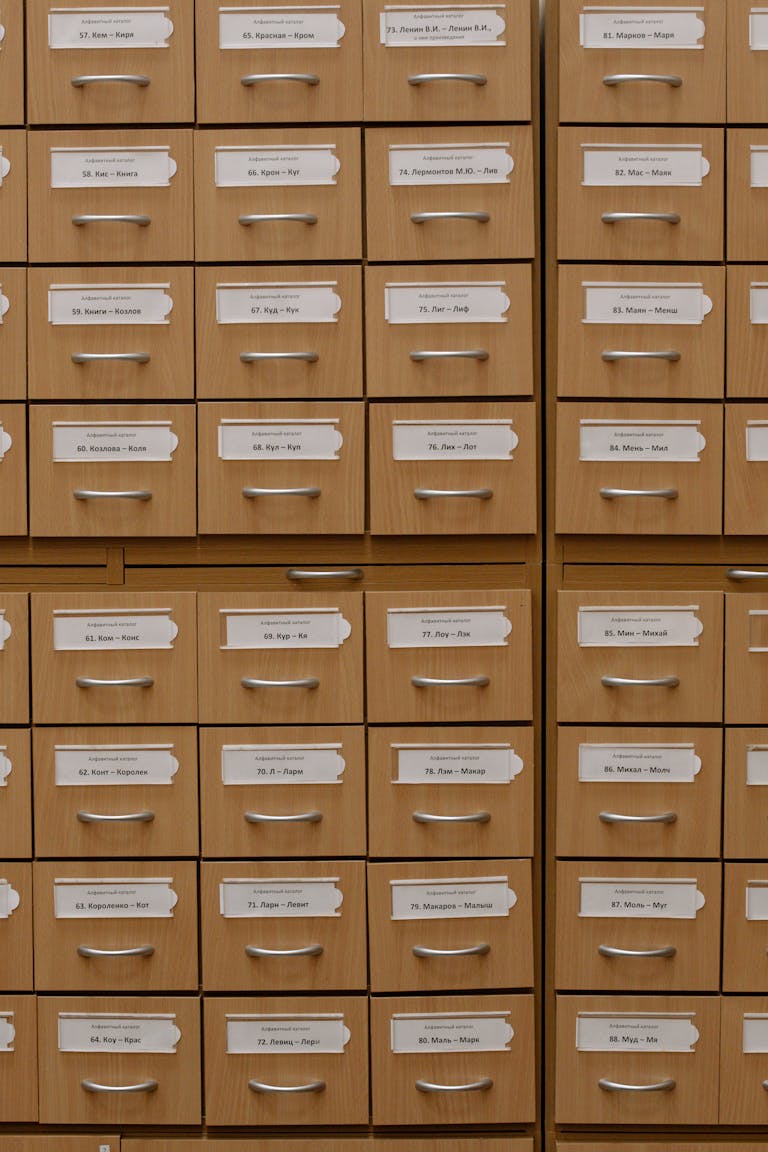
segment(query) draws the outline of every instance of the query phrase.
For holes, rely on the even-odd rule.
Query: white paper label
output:
[[[129,8],[91,7],[79,9],[50,9],[48,16],[48,47],[55,49],[134,48],[166,48],[168,39],[173,34],[173,25],[168,15],[169,7],[141,8]]]
[[[328,878],[259,880],[255,879],[224,879],[219,886],[221,915],[226,918],[277,918],[308,917],[316,918],[339,917],[343,894],[337,886],[339,877]]]
[[[392,424],[393,460],[513,460],[512,452],[519,442],[517,434],[512,430],[512,420],[481,420],[472,422],[453,420],[428,421],[410,420],[394,420]]]
[[[340,752],[342,744],[314,745],[261,745],[223,746],[221,752],[222,780],[224,785],[285,784],[333,784],[342,783],[341,777],[346,764]]]
[[[123,461],[140,462],[170,462],[179,438],[171,431],[171,422],[161,422],[97,421],[85,423],[54,421],[52,425],[52,458],[54,462]]]
[[[637,7],[622,9],[593,6],[586,6],[580,16],[580,45],[585,48],[653,49],[662,48],[702,49],[703,45],[699,43],[706,31],[705,26],[697,13],[703,13],[703,7],[653,7],[645,10]]]
[[[227,1054],[292,1054],[308,1052],[324,1054],[342,1054],[351,1034],[341,1014],[319,1014],[315,1015],[247,1015],[226,1015]]]
[[[4,156],[2,146],[0,146],[0,187],[2,186],[4,177],[7,176],[11,168],[11,164],[7,157]]]
[[[506,646],[513,625],[505,614],[506,606],[489,606],[446,609],[435,608],[387,609],[387,641],[390,648],[416,647],[420,648],[451,647]]]
[[[507,784],[523,770],[523,762],[510,745],[475,745],[393,745],[396,755],[396,774],[394,782],[400,784]]]
[[[751,50],[756,51],[763,51],[768,50],[768,9],[764,8],[751,8],[749,18],[749,45]]]
[[[176,1025],[176,1014],[161,1015],[96,1013],[90,1014],[58,1013],[58,1049],[62,1052],[121,1052],[164,1053],[175,1054],[176,1046],[181,1038],[181,1031]]]
[[[14,1051],[14,1041],[15,1037],[14,1016],[14,1012],[0,1012],[0,1052]]]
[[[387,47],[395,46],[420,47],[489,45],[502,46],[506,43],[500,38],[505,30],[505,5],[488,5],[442,6],[433,4],[417,6],[387,5],[380,14],[380,42]]]
[[[0,919],[8,919],[20,904],[20,895],[11,885],[9,881],[5,879],[0,879]]]
[[[92,147],[88,149],[63,147],[50,148],[50,188],[80,188],[159,187],[168,186],[177,168],[176,162],[170,157],[170,146],[149,146],[133,148]]]
[[[618,421],[595,419],[582,419],[579,423],[580,451],[579,460],[584,461],[699,462],[699,454],[706,446],[706,441],[699,430],[701,421],[696,420],[663,422],[648,420],[636,420]]]
[[[712,300],[704,294],[703,284],[687,284],[608,282],[583,282],[584,296],[584,324],[701,325],[705,316],[712,312]]]
[[[768,146],[750,145],[750,186],[753,188],[764,188],[768,187]]]
[[[218,324],[313,323],[336,323],[342,302],[337,290],[337,281],[311,283],[287,282],[283,283],[219,284],[216,288],[216,316]]]
[[[649,606],[639,609],[631,607],[579,607],[578,612],[578,645],[583,646],[614,647],[637,646],[641,647],[698,646],[698,638],[703,630],[703,624],[695,614],[699,605],[660,607]]]
[[[699,1033],[693,1023],[695,1013],[685,1013],[661,1015],[641,1012],[605,1014],[580,1012],[577,1016],[576,1031],[576,1048],[581,1051],[624,1051],[691,1052],[699,1037]]]
[[[702,186],[703,178],[710,172],[710,163],[703,156],[702,145],[660,145],[652,146],[583,144],[583,186],[608,187],[613,186],[634,187],[657,186]]]
[[[753,324],[768,324],[768,283],[754,282],[750,286],[750,322]]]
[[[705,900],[703,894],[697,890],[697,879],[662,879],[580,878],[580,900],[579,917],[591,918],[695,919],[697,911],[704,906]]]
[[[123,878],[88,880],[69,878],[55,878],[54,883],[54,905],[56,918],[106,919],[171,918],[178,899],[177,894],[171,889],[172,878],[133,879]]]
[[[53,614],[53,629],[54,651],[81,651],[170,649],[178,633],[178,627],[171,618],[172,609],[153,609],[133,611],[114,609],[82,612],[78,610],[56,610]]]
[[[507,917],[517,901],[517,895],[509,886],[509,877],[436,880],[390,880],[391,894],[391,920],[413,920],[494,917]]]
[[[5,648],[5,643],[10,637],[12,633],[10,622],[5,619],[4,614],[5,610],[0,607],[0,652]]]
[[[56,786],[168,785],[172,783],[180,763],[173,754],[173,744],[159,745],[57,745],[54,750],[54,773]]]
[[[768,745],[748,745],[746,752],[746,785],[761,786],[768,786]]]
[[[7,453],[11,448],[13,443],[12,438],[3,427],[0,422],[0,461],[2,461]]]
[[[292,420],[283,419],[249,420],[223,419],[218,426],[218,455],[221,460],[337,460],[344,440],[338,428],[339,418]]]
[[[226,50],[253,49],[337,48],[346,28],[337,15],[340,5],[310,5],[301,7],[269,8],[223,7],[219,9],[219,47]]]
[[[8,787],[8,778],[12,771],[13,765],[7,754],[7,747],[0,745],[0,787]]]
[[[168,293],[170,283],[162,284],[122,285],[63,285],[51,284],[48,294],[48,321],[54,325],[166,325],[170,323],[169,314],[173,307],[173,301]]]
[[[514,168],[514,160],[507,150],[510,146],[509,142],[483,144],[425,145],[392,145],[389,149],[389,181],[391,186],[422,185],[455,185],[501,183],[509,182],[509,177]]]
[[[470,1013],[396,1014],[391,1017],[391,1049],[393,1053],[434,1052],[496,1052],[507,1051],[514,1034],[507,1012]]]
[[[241,187],[334,185],[341,164],[334,152],[335,144],[277,148],[237,146],[223,146],[215,148],[214,161],[214,179],[217,187]]]
[[[694,744],[661,745],[657,744],[579,744],[578,778],[580,782],[659,783],[693,783],[701,767],[701,760],[695,753]]]
[[[748,1013],[743,1015],[742,1044],[742,1052],[747,1053],[768,1053],[768,1015]]]
[[[748,880],[745,890],[746,912],[746,920],[751,921],[768,921],[768,881]]]
[[[750,462],[759,462],[768,460],[768,421],[748,420],[746,426],[746,459]]]
[[[511,300],[506,291],[506,281],[490,282],[389,283],[385,285],[384,296],[385,319],[391,324],[423,324],[506,323]]]
[[[221,610],[225,627],[225,642],[221,648],[234,649],[304,649],[339,648],[351,633],[351,625],[338,609],[308,608],[300,611]]]
[[[0,285],[0,325],[3,325],[3,317],[6,315],[10,308],[10,301],[8,297],[2,294],[2,288]]]

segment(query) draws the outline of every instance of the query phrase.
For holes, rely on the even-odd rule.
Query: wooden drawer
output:
[[[530,593],[525,590],[496,591],[386,592],[366,593],[366,634],[368,702],[368,720],[375,723],[441,723],[468,720],[475,722],[532,720],[532,626]],[[437,637],[425,647],[417,636],[425,631],[466,631],[469,627],[471,643]],[[511,626],[502,640],[501,629],[506,627],[503,616]],[[480,624],[484,631],[473,631]]]
[[[210,1125],[288,1126],[306,1124],[366,1124],[368,1119],[368,1011],[366,997],[251,997],[205,999],[206,1119]],[[310,1022],[296,1017],[338,1015],[340,1022],[325,1020],[338,1033],[339,1024],[349,1032],[341,1051],[302,1051],[285,1043],[285,1039],[300,1043],[302,1031],[308,1040],[318,1043]],[[257,1051],[246,1022],[244,1044],[239,1036],[228,1043],[230,1017],[256,1017],[252,1024],[270,1029]],[[273,1036],[279,1040],[281,1032],[287,1033],[281,1045],[269,1043]],[[281,1089],[303,1087],[301,1092],[284,1092]],[[336,1046],[320,1041],[320,1048]]]
[[[728,863],[724,869],[723,969],[722,984],[724,992],[747,992],[758,991],[764,987],[768,973],[768,865],[759,863]]]
[[[559,989],[587,990],[597,988],[620,991],[717,991],[719,986],[721,881],[719,863],[585,861],[557,863],[557,912],[555,982]]]
[[[19,263],[27,260],[27,147],[26,132],[22,129],[15,130],[3,128],[0,132],[0,162],[2,166],[0,173],[0,248],[3,263]],[[4,54],[3,76],[6,76],[6,59]],[[17,33],[21,32],[21,11]],[[6,13],[4,8],[2,20],[5,24]],[[12,7],[9,14],[12,19]]]
[[[700,266],[559,266],[558,359],[558,395],[562,397],[592,396],[607,399],[715,399],[723,397],[725,349],[725,276],[723,268]]]
[[[291,861],[250,862],[230,861],[202,864],[201,892],[202,984],[206,991],[268,992],[277,988],[284,992],[323,992],[328,989],[365,990],[367,986],[366,919],[366,882],[364,861]],[[295,909],[307,904],[305,915]]]
[[[137,0],[121,8],[121,19],[87,20],[75,0],[56,1],[56,16],[51,16],[52,3],[47,0],[29,0],[27,7],[27,94],[31,124],[79,124],[185,122],[194,121],[194,6],[181,0],[172,0],[152,16],[130,15],[131,9],[142,9]],[[73,9],[73,16],[66,17],[66,9]]]
[[[194,723],[197,719],[196,602],[195,593],[118,591],[78,593],[35,593],[33,599],[33,684],[35,722],[46,724]],[[117,624],[135,622],[145,629],[154,614],[167,618],[178,631],[169,644],[154,641],[150,632],[144,632],[145,642],[155,646],[134,650],[119,646]],[[77,637],[55,638],[55,620],[68,616],[82,620],[84,636],[89,615],[95,627],[105,623],[113,625],[98,650],[86,652],[84,648],[59,647],[55,645],[77,643]]]
[[[762,11],[755,0],[728,0],[727,53],[727,108],[728,120],[735,123],[746,122],[764,122],[765,99],[768,94],[768,73],[765,52],[757,45],[768,46],[764,13],[753,17],[751,13]]]
[[[35,764],[35,824],[36,850],[38,857],[155,857],[160,855],[195,856],[198,852],[197,744],[195,727],[37,728],[34,734]]]
[[[4,536],[27,536],[27,417],[24,403],[13,404],[0,404],[0,478],[2,497],[0,508],[0,533]]]
[[[557,996],[556,1118],[559,1123],[607,1125],[650,1124],[716,1124],[718,1116],[720,998],[716,997],[674,996],[571,996]],[[577,1019],[581,1013],[613,1016],[620,1025],[659,1014],[690,1014],[692,1027],[698,1031],[698,1038],[687,1051],[642,1050],[628,1051],[615,1049],[578,1050],[575,1042]],[[624,1086],[610,1089],[609,1084]],[[638,1085],[645,1091],[633,1091]]]
[[[722,776],[721,732],[713,728],[574,728],[561,726],[558,730],[557,775],[557,852],[558,856],[694,858],[719,856]]]
[[[526,0],[510,0],[496,14],[496,27],[489,30],[485,41],[473,42],[474,34],[463,43],[461,34],[454,33],[447,44],[438,42],[462,15],[465,23],[472,19],[472,12],[441,13],[442,25],[436,33],[424,27],[435,20],[435,10],[423,3],[400,12],[378,0],[363,0],[364,24],[365,119],[377,121],[523,121],[531,119],[531,12]]]
[[[40,405],[30,409],[30,535],[48,537],[77,536],[193,536],[195,532],[195,411],[193,405],[153,404],[115,405]]]
[[[768,730],[761,728],[727,728],[725,732],[724,797],[723,807],[724,823],[724,842],[723,853],[726,859],[751,858],[758,859],[764,855],[763,848],[768,827],[768,760]]]
[[[16,996],[3,994],[0,998],[0,1030],[3,1038],[0,1089],[0,1117],[5,1123],[35,1122],[38,1118],[37,1015],[36,997],[32,996]],[[3,1152],[55,1152],[52,1145],[48,1150],[32,1143],[35,1138],[13,1137],[5,1136],[0,1142]],[[98,1152],[95,1144],[87,1148],[67,1148],[65,1143],[61,1152]]]
[[[197,990],[199,982],[197,956],[197,866],[193,861],[80,861],[36,862],[34,866],[35,900],[35,984],[38,991],[62,990],[103,992],[117,986],[127,991]],[[160,878],[165,880],[148,892],[146,881]],[[109,910],[100,913],[99,905]]]
[[[343,0],[331,10],[314,16],[314,27],[299,27],[295,36],[288,33],[285,45],[277,41],[283,32],[274,9],[296,10],[294,4],[280,0],[261,16],[251,8],[229,9],[231,24],[222,26],[223,4],[218,0],[200,0],[195,4],[197,24],[197,65],[198,119],[203,123],[312,122],[362,120],[362,11],[359,0]]]
[[[433,261],[480,259],[531,259],[535,255],[532,147],[532,127],[504,125],[504,129],[463,124],[452,126],[365,130],[368,237],[367,255],[370,260]],[[503,138],[503,148],[515,163],[507,180],[490,183],[448,183],[439,172],[468,162],[483,163],[482,151],[474,162],[470,147],[497,144],[500,134]],[[408,159],[408,171],[422,161],[436,172],[433,184],[391,184],[390,170],[401,171],[397,155],[390,150],[401,145],[417,149],[414,160]],[[447,156],[436,150],[450,146]],[[498,150],[490,154],[495,166]]]
[[[724,142],[721,129],[639,128],[600,128],[580,127],[559,129],[558,192],[558,257],[562,260],[618,261],[647,260],[658,262],[702,260],[718,261],[723,258]],[[692,151],[700,147],[711,168],[698,185],[648,185],[610,184],[600,175],[589,178],[605,182],[585,184],[584,161],[586,145],[599,145],[617,158],[610,171],[645,171],[654,157],[663,164],[680,145],[689,145]],[[629,168],[633,161],[642,167]]]
[[[533,1121],[536,1114],[536,1051],[533,995],[466,995],[462,996],[380,997],[371,1001],[371,1029],[373,1124],[441,1125],[519,1123]],[[494,1013],[500,1018],[494,1030],[496,1041],[505,1021],[514,1032],[510,1041],[494,1050],[448,1051],[429,1046],[393,1052],[392,1023],[395,1015],[422,1016],[454,1017],[454,1031],[485,1013]],[[424,1021],[428,1032],[433,1021]],[[410,1034],[417,1030],[405,1024]]]
[[[32,400],[120,401],[125,400],[181,400],[194,398],[194,298],[192,269],[179,267],[49,268],[29,269],[29,393]]]
[[[117,261],[127,263],[191,260],[194,252],[193,215],[192,131],[184,129],[112,129],[105,131],[30,132],[29,136],[30,214],[35,223],[30,236],[30,260],[35,263],[63,262],[80,264]],[[97,172],[99,160],[118,155],[113,167],[119,171],[140,172],[129,186],[108,185],[104,178],[89,176],[100,185],[52,187],[52,148],[81,149],[88,166],[80,171]],[[176,169],[165,184],[146,181],[166,178],[169,165],[157,176],[147,174],[146,158],[138,167],[119,169],[119,159],[135,164],[141,148],[167,149]],[[160,159],[153,160],[152,167],[160,167]]]
[[[78,996],[39,998],[40,1122],[56,1124],[199,1124],[201,1119],[200,1038],[200,1000],[196,997]],[[59,1045],[60,1014],[117,1017],[114,1021],[96,1019],[87,1031],[108,1036],[119,1026],[119,1021],[127,1017],[164,1015],[172,1017],[163,1026],[164,1037],[173,1025],[181,1035],[170,1051],[152,1052],[144,1049],[148,1021],[136,1021],[143,1033],[141,1045],[127,1049],[106,1048],[105,1043],[85,1051],[62,1051]],[[141,1085],[143,1090],[110,1092],[108,1088],[123,1087]],[[107,1088],[107,1092],[85,1088],[85,1082]]]
[[[768,472],[768,403],[727,405],[725,414],[724,527],[725,535],[768,535],[768,513],[765,509],[763,495]]]
[[[0,986],[12,992],[33,990],[33,888],[31,863],[2,860],[0,864],[0,957]]]
[[[622,3],[601,4],[599,16],[582,0],[559,0],[559,55],[560,121],[569,122],[650,123],[724,123],[726,108],[726,0],[709,0],[699,6],[687,8],[683,17],[670,10],[666,21],[653,8],[627,21],[626,14],[634,10]],[[628,23],[637,39],[626,47]]]
[[[531,868],[529,860],[496,859],[492,860],[380,864],[368,864],[370,973],[372,992],[436,991],[460,989],[526,988],[534,985]],[[486,905],[492,912],[471,911]],[[441,906],[450,906],[451,911],[441,911]]]
[[[727,348],[726,391],[729,399],[762,399],[768,397],[768,388],[765,383],[765,375],[768,370],[768,280],[768,269],[760,265],[739,266],[730,265],[727,272],[727,328],[729,335]]]
[[[587,403],[575,404],[560,402],[557,414],[556,530],[561,533],[587,534],[720,535],[722,523],[722,457],[723,415],[721,406]]]
[[[755,996],[743,997],[723,997],[721,1002],[720,1105],[720,1124],[734,1124],[765,1125],[768,1110],[768,1099],[764,1085],[768,1075],[768,1047],[766,1043],[766,1027],[768,1023],[768,998]]]
[[[371,533],[385,535],[488,534],[533,533],[536,529],[536,411],[534,403],[496,404],[475,402],[471,404],[378,404],[370,411],[370,447]]]
[[[196,268],[197,300],[197,395],[209,399],[275,399],[294,398],[320,400],[332,397],[352,398],[362,395],[362,292],[361,269],[351,265]]]
[[[369,761],[369,823],[370,855],[375,857],[452,858],[500,856],[508,851],[522,857],[534,855],[533,807],[534,769],[532,728],[437,727],[433,728],[370,728],[368,735]]]
[[[766,206],[768,202],[768,128],[728,129],[727,164],[728,168],[727,191],[727,254],[729,260],[747,261],[768,260],[768,229],[765,224]]]
[[[365,415],[363,402],[313,402],[303,403],[204,403],[198,408],[198,433],[200,460],[198,479],[199,531],[203,534],[292,534],[363,533],[365,525],[365,486],[364,481]]]
[[[100,1146],[106,1152],[120,1152],[121,1142],[120,1136],[114,1133],[108,1134],[89,1134],[81,1133],[73,1135],[57,1133],[44,1135],[32,1134],[0,1136],[0,1148],[5,1152],[57,1152],[57,1148],[61,1152],[100,1152]],[[36,1022],[34,1027],[35,1039],[35,1051],[37,1042],[37,1030]]]
[[[8,266],[0,267],[0,305],[4,310],[0,319],[0,354],[4,368],[0,385],[0,401],[25,400],[27,393],[27,307],[26,297],[27,269]]]
[[[5,724],[24,724],[30,720],[29,666],[29,609],[27,592],[4,592],[0,598],[0,634],[3,638],[0,644],[0,713]]]
[[[4,124],[12,124],[23,125],[25,121],[24,106],[25,101],[24,84],[24,11],[23,0],[9,0],[3,5],[2,24],[5,32],[2,43],[3,67],[0,76],[0,121]]]
[[[303,723],[360,723],[363,718],[363,649],[362,596],[358,593],[334,591],[330,593],[284,593],[246,592],[204,593],[199,596],[200,708],[202,723],[291,723],[299,715]],[[281,626],[288,641],[278,638],[270,625],[271,640],[264,635],[266,614],[273,618],[275,630]],[[311,627],[315,630],[306,637],[317,646],[311,648],[297,633]],[[316,614],[326,610],[328,619]],[[349,635],[341,639],[349,624]]]
[[[650,590],[642,592],[561,591],[558,603],[558,720],[564,722],[633,723],[717,723],[722,713],[723,596],[718,592],[675,592]],[[660,632],[677,626],[682,643],[665,645],[631,642],[644,631]],[[659,617],[659,612],[675,607],[689,609],[696,617],[685,616],[678,624],[676,615]],[[686,643],[697,626],[696,619],[703,626],[692,644]],[[625,638],[606,635],[620,629],[628,633]],[[602,612],[591,621],[592,612]]]
[[[730,594],[725,597],[727,640],[725,651],[725,721],[729,724],[768,724],[768,642],[765,638],[768,621],[768,596],[761,594]]]
[[[2,775],[0,786],[0,822],[3,828],[2,852],[5,858],[30,858],[32,854],[32,794],[30,733],[28,729],[8,728],[0,730],[0,771]]]
[[[363,727],[319,727],[271,728],[204,728],[200,730],[202,843],[204,857],[280,858],[284,856],[362,856],[366,855],[365,798],[366,775]]]

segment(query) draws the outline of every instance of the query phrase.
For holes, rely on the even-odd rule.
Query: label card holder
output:
[[[328,1013],[319,1014],[250,1015],[226,1014],[226,1050],[228,1054],[282,1054],[293,1055],[305,1053],[322,1054],[342,1054],[351,1036],[350,1030],[345,1026],[343,1014]]]
[[[169,48],[168,41],[175,29],[169,17],[170,7],[117,7],[101,6],[76,9],[50,8],[48,15],[48,47],[52,49],[144,49]]]
[[[216,319],[218,324],[337,323],[342,302],[336,281],[319,281],[310,283],[290,282],[260,283],[221,283],[216,285]]]
[[[343,444],[343,436],[338,427],[341,418],[312,418],[291,420],[286,418],[255,420],[224,418],[218,424],[218,457],[223,460],[337,460]]]
[[[389,182],[391,186],[469,185],[508,183],[515,166],[513,158],[509,153],[510,141],[497,143],[420,145],[415,144],[389,145]]]
[[[457,878],[433,880],[390,880],[391,904],[391,917],[392,921],[440,919],[461,919],[495,917],[508,917],[511,909],[517,904],[517,894],[509,885],[509,876]]]
[[[53,651],[94,651],[171,649],[179,628],[171,618],[172,608],[142,608],[131,611],[124,609],[83,610],[75,609],[53,610]]]
[[[221,765],[222,783],[227,786],[326,784],[341,784],[346,762],[341,754],[342,743],[335,744],[249,745],[223,745],[221,751]]]
[[[179,761],[173,754],[174,744],[158,744],[154,745],[56,745],[54,749],[54,778],[56,787],[77,786],[171,785],[179,767]]]
[[[623,607],[581,606],[578,610],[577,635],[579,647],[696,647],[704,625],[695,614],[699,609],[699,605],[657,607],[649,605],[641,608],[631,606]]]
[[[692,1053],[699,1038],[699,1031],[694,1025],[695,1013],[662,1013],[644,1012],[618,1013],[578,1012],[576,1023],[576,1047],[578,1051],[597,1052],[639,1052]]]
[[[163,1053],[175,1055],[182,1033],[176,1025],[176,1014],[60,1013],[58,1015],[58,1051],[65,1052]]]
[[[482,4],[446,5],[432,4],[404,5],[385,5],[379,16],[379,42],[386,47],[419,47],[423,48],[477,46],[504,47],[507,41],[501,39],[506,27],[506,7],[502,4]]]
[[[701,758],[695,754],[694,744],[595,744],[581,743],[578,749],[578,780],[582,783],[694,783],[697,775],[701,769]]]
[[[713,307],[712,299],[705,294],[702,283],[582,282],[584,294],[583,324],[701,325]]]
[[[519,440],[512,427],[512,420],[489,420],[472,421],[460,420],[392,420],[392,449],[393,459],[411,461],[422,460],[439,461],[498,460],[511,461]]]
[[[705,905],[705,898],[697,888],[696,878],[666,879],[579,877],[580,894],[579,917],[586,918],[680,919],[695,919],[698,911]]]
[[[307,608],[302,610],[276,611],[252,609],[220,609],[221,649],[277,650],[300,649],[339,649],[351,634],[351,625],[337,608]]]
[[[285,879],[225,878],[219,885],[220,904],[219,909],[221,916],[227,919],[286,918],[338,918],[343,914],[339,910],[343,902],[343,894],[339,886],[339,877],[287,878]]]
[[[50,284],[48,292],[48,322],[53,325],[166,325],[170,324],[169,314],[173,307],[173,301],[169,293],[170,283],[155,284]]]
[[[429,609],[421,608],[387,609],[387,643],[389,648],[484,647],[502,647],[508,645],[508,637],[512,630],[512,623],[505,613],[507,609],[504,605]]]
[[[662,144],[647,146],[586,143],[581,145],[583,162],[582,187],[700,187],[710,171],[710,163],[703,155],[703,145],[690,145]]]
[[[393,1054],[435,1052],[457,1053],[464,1052],[507,1052],[515,1033],[509,1021],[510,1012],[480,1012],[413,1014],[402,1013],[392,1014],[390,1025],[390,1041]]]
[[[345,33],[345,26],[338,17],[340,5],[295,5],[287,8],[264,6],[247,7],[219,6],[219,48],[223,50],[300,49],[338,48]]]
[[[54,878],[54,910],[56,919],[143,919],[172,918],[178,899],[177,893],[171,888],[173,877],[151,878],[111,878],[85,879],[79,878]]]
[[[594,5],[585,5],[579,17],[580,46],[589,49],[681,49],[702,50],[704,45],[699,42],[705,35],[706,27],[700,16],[705,10],[703,6],[649,6],[646,10],[641,6],[618,7]]]
[[[509,744],[442,744],[438,745],[394,744],[391,748],[394,756],[392,784],[510,784],[523,770],[525,763]]]

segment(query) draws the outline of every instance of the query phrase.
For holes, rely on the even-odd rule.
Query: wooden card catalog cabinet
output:
[[[27,258],[27,149],[26,134],[24,130],[11,130],[3,128],[0,132],[0,252],[3,263],[24,262]],[[4,75],[6,62],[5,49],[3,44],[3,68],[0,72]],[[35,231],[41,222],[35,217]]]
[[[728,335],[727,358],[727,395],[729,399],[745,399],[760,400],[768,397],[766,378],[768,371],[768,277],[764,265],[730,265],[727,275],[727,325]]]
[[[768,535],[768,521],[763,494],[768,476],[768,403],[752,404],[726,405],[725,448],[725,535]]]
[[[4,724],[24,724],[30,720],[29,666],[29,606],[27,593],[6,593],[0,594],[0,714]]]
[[[4,995],[0,996],[0,1102],[0,1118],[5,1123],[25,1123],[38,1121],[37,1005],[35,996]],[[24,1136],[6,1137],[2,1141],[4,1152],[14,1152],[21,1147]],[[95,1145],[88,1152],[97,1152]],[[46,1152],[55,1152],[52,1146]],[[82,1147],[77,1152],[87,1152]],[[73,1147],[67,1152],[76,1152]],[[41,1146],[37,1152],[44,1152]]]
[[[721,1036],[719,1118],[721,1124],[764,1125],[767,1113],[765,1081],[768,1077],[768,998],[761,996],[723,997],[721,1001]]]
[[[727,0],[727,112],[729,121],[735,123],[759,123],[765,120],[765,101],[768,95],[768,15],[759,0]]]
[[[2,23],[4,34],[2,40],[3,66],[0,70],[0,123],[21,125],[25,123],[24,104],[24,7],[23,0],[8,0],[3,4]]]
[[[728,129],[727,154],[728,177],[727,182],[727,256],[729,260],[740,261],[768,260],[768,229],[766,225],[766,203],[768,199],[768,130],[759,128],[739,129]]]
[[[762,863],[726,863],[724,873],[723,968],[723,991],[744,993],[761,989],[765,984],[768,967],[768,867]]]
[[[33,991],[33,940],[32,927],[33,903],[32,864],[2,860],[0,864],[0,986],[11,991]]]
[[[764,728],[729,727],[725,729],[724,841],[723,854],[726,859],[759,859],[763,854],[762,848],[768,823],[768,730]]]
[[[760,594],[730,594],[725,597],[726,617],[725,677],[725,719],[727,724],[763,724],[768,722],[768,597]]]
[[[24,400],[26,396],[27,322],[26,292],[27,268],[4,266],[0,268],[0,355],[4,369],[0,378],[0,401]]]
[[[7,859],[16,858],[23,859],[32,857],[32,813],[30,733],[28,729],[8,728],[0,730],[0,819],[3,829],[2,854]]]
[[[27,532],[27,509],[26,478],[27,465],[26,430],[27,417],[24,404],[0,404],[0,491],[2,498],[0,505],[0,533],[5,536],[25,536]]]

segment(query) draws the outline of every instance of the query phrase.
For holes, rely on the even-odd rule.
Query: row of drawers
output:
[[[29,534],[42,537],[191,536],[202,534],[362,534],[366,527],[366,478],[371,483],[368,521],[373,534],[390,535],[536,532],[536,407],[534,403],[410,404],[370,406],[367,422],[365,401],[308,403],[267,403],[33,406],[29,411],[29,461],[25,459],[27,412],[22,404],[0,405],[0,426],[6,441],[0,467],[4,499],[0,535],[27,535],[26,491],[29,473]]]
[[[426,121],[462,119],[520,121],[531,120],[531,7],[527,0],[509,0],[493,9],[487,27],[476,27],[475,14],[461,10],[443,15],[442,26],[432,30],[434,8],[418,3],[399,14],[379,0],[343,0],[331,9],[294,16],[295,6],[283,2],[264,8],[226,6],[214,0],[171,0],[151,18],[125,15],[142,7],[135,1],[116,10],[122,19],[108,19],[102,6],[99,20],[61,14],[89,12],[73,0],[54,5],[47,0],[6,0],[3,11],[3,68],[0,77],[0,124],[24,123],[24,13],[27,33],[26,76],[27,118],[33,124],[189,122],[212,122]]]
[[[365,267],[342,265],[177,267],[0,268],[2,307],[0,354],[5,369],[0,380],[0,399],[105,401],[207,399],[354,398],[363,394],[365,358],[367,396],[380,397],[531,395],[533,391],[532,269],[526,264]],[[723,343],[709,337],[718,315],[703,329],[708,363]]]
[[[10,991],[196,991],[200,985],[211,992],[324,992],[330,991],[423,992],[532,987],[534,983],[531,860],[496,860],[376,864],[346,860],[201,863],[192,861],[167,860],[0,862],[0,912],[0,988]],[[681,987],[677,969],[691,969],[688,951],[701,937],[701,924],[672,927],[682,945],[668,987]],[[684,988],[713,988],[710,955],[718,957],[717,934],[699,961],[700,976]],[[719,898],[703,883],[714,905],[703,918],[705,931],[719,914]]]
[[[0,1053],[4,1072],[0,1088],[0,1119],[62,1124],[199,1124],[201,1119],[201,1032],[205,1060],[204,1111],[208,1125],[287,1126],[308,1125],[393,1124],[430,1125],[526,1123],[536,1119],[534,996],[476,996],[380,999],[369,1001],[365,997],[223,998],[161,997],[2,997],[1,1011],[13,1012],[14,1050]],[[131,1023],[141,1047],[110,1049],[108,1042],[121,1041]],[[452,1031],[450,1051],[430,1040],[435,1028]],[[368,1016],[370,1007],[371,1097],[369,1102]],[[398,1023],[393,1052],[392,1018],[402,1015],[413,1017]],[[97,1046],[84,1051],[73,1048],[95,1035]],[[108,1090],[127,1085],[142,1085],[129,1093]],[[303,1039],[320,1050],[292,1048]],[[465,1030],[473,1047],[463,1048],[459,1043]],[[65,1014],[86,1015],[79,1023]],[[106,1013],[117,1019],[98,1020]]]
[[[501,127],[463,125],[386,129],[331,128],[227,129],[119,129],[99,131],[0,131],[0,151],[6,171],[0,184],[0,262],[64,262],[265,261],[360,259],[365,253],[372,260],[532,259],[535,254],[532,127],[506,124]],[[365,138],[365,191],[360,151]],[[363,208],[368,221],[366,246],[363,239]]]
[[[363,593],[131,592],[32,594],[31,682],[34,720],[42,724],[202,723],[291,724],[361,723],[365,689],[367,718],[371,722],[420,723],[523,721],[532,720],[532,635],[531,594],[527,590],[366,593],[366,677],[363,672]],[[0,655],[0,713],[5,724],[22,724],[29,719],[28,599],[26,593],[8,593],[1,598],[4,639]]]

